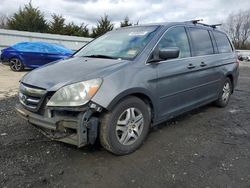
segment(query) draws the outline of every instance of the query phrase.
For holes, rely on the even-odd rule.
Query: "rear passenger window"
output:
[[[219,53],[227,53],[232,52],[232,48],[230,43],[226,35],[222,33],[218,32],[213,32],[215,38]]]
[[[159,49],[175,47],[177,47],[180,49],[180,53],[179,57],[183,58],[186,57],[190,57],[190,51],[189,42],[187,37],[186,32],[184,27],[175,27],[166,32],[167,33],[163,36],[158,45],[159,47]]]
[[[202,29],[190,28],[189,30],[192,41],[193,46],[193,50],[194,56],[198,56],[205,55],[213,54],[214,52],[214,51],[211,39],[209,34],[207,30]]]

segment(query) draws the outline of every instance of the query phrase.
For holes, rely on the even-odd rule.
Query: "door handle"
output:
[[[197,66],[192,65],[194,64],[190,64],[186,67],[189,69],[192,69],[196,67]]]
[[[201,62],[200,66],[203,67],[207,66],[207,64],[203,62]]]

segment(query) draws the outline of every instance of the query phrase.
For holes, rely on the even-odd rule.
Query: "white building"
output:
[[[54,34],[38,33],[32,32],[20,31],[12,30],[0,29],[0,50],[4,48],[12,45],[18,42],[37,41],[47,42],[52,43],[60,44],[74,51],[79,49],[80,48],[84,45],[92,40],[92,38],[79,37],[73,36],[62,35]]]

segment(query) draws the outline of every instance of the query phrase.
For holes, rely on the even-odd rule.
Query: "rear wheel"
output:
[[[13,58],[11,59],[9,65],[10,63],[10,67],[12,71],[20,71],[24,70],[24,66],[20,59],[17,58]]]
[[[140,99],[135,97],[129,97],[117,104],[115,108],[103,116],[100,127],[100,141],[103,147],[114,154],[119,155],[124,155],[130,153],[134,151],[142,145],[149,131],[150,125],[150,111],[146,103]]]
[[[232,89],[232,84],[231,80],[227,77],[225,80],[223,85],[221,89],[219,94],[219,98],[215,101],[215,104],[219,107],[223,107],[227,106],[228,103],[232,93],[233,87]]]

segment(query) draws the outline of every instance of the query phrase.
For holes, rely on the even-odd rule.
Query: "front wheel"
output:
[[[219,97],[215,102],[215,104],[219,107],[223,107],[227,106],[228,103],[231,96],[233,90],[232,85],[232,84],[231,80],[227,77],[224,82],[222,87],[221,88],[219,95]]]
[[[11,70],[16,72],[24,70],[24,66],[20,59],[16,58],[12,58],[10,61],[10,64],[9,62]]]
[[[149,131],[151,118],[150,117],[150,111],[148,106],[145,102],[140,99],[136,97],[128,97],[116,105],[114,109],[107,113],[102,117],[100,128],[100,141],[103,147],[114,154],[119,155],[123,155],[128,154],[134,151],[142,145]]]

